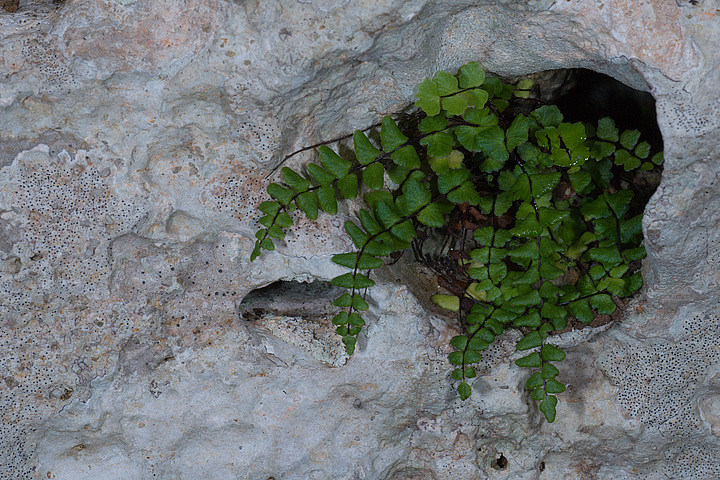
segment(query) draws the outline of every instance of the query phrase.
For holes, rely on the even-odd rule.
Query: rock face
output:
[[[19,7],[0,10],[0,440],[0,479],[510,479],[720,479],[720,318],[718,311],[720,104],[719,8],[712,0],[675,1],[503,0],[488,2],[417,0],[268,0],[178,2],[167,0],[21,0]],[[337,339],[316,319],[274,303],[256,307],[272,315],[253,320],[237,315],[247,293],[277,281],[325,281],[338,273],[329,256],[350,247],[342,234],[341,219],[323,217],[294,231],[283,248],[250,264],[257,204],[264,199],[265,177],[285,153],[368,125],[410,104],[416,83],[440,69],[452,70],[473,59],[499,75],[518,75],[551,69],[584,67],[608,74],[654,95],[667,156],[662,184],[647,207],[644,225],[648,258],[643,268],[647,288],[622,323],[581,343],[571,335],[557,340],[572,345],[560,379],[571,386],[562,397],[557,422],[545,424],[523,391],[524,373],[512,364],[515,338],[509,332],[486,356],[471,400],[460,403],[451,386],[445,348],[456,327],[424,310],[402,281],[392,276],[370,292],[373,318],[352,359],[343,358]],[[322,285],[309,296],[323,296]]]

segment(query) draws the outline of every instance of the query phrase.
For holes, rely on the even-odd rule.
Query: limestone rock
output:
[[[717,291],[720,219],[718,200],[720,33],[717,4],[711,0],[685,1],[421,0],[175,1],[159,0],[32,0],[1,3],[0,23],[0,479],[345,479],[610,478],[614,479],[719,478],[720,470]],[[340,272],[329,256],[352,247],[341,231],[345,215],[300,223],[276,252],[249,263],[258,213],[270,170],[290,151],[370,125],[410,104],[416,83],[440,69],[452,70],[469,61],[479,61],[489,70],[506,77],[562,68],[587,67],[654,94],[667,161],[661,185],[647,207],[644,228],[648,257],[643,268],[647,288],[620,325],[588,336],[557,339],[571,346],[561,380],[569,385],[556,423],[545,424],[523,390],[524,374],[513,363],[515,338],[510,332],[485,355],[472,399],[461,403],[450,383],[446,346],[458,327],[424,309],[401,279],[390,277],[369,292],[372,318],[354,356],[345,362],[320,323],[302,322],[299,312],[269,313],[261,323],[240,317],[241,302],[250,292],[277,282],[326,281]],[[305,163],[310,155],[295,157],[289,165]]]

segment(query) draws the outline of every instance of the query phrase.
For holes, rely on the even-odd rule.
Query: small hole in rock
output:
[[[240,304],[239,311],[240,317],[247,321],[255,321],[261,318],[266,314],[271,313],[275,315],[290,316],[315,317],[329,314],[333,310],[332,301],[343,293],[343,289],[333,286],[329,281],[315,280],[311,282],[277,281],[267,286],[254,290],[246,295]]]
[[[620,130],[635,129],[642,131],[642,140],[648,141],[657,150],[663,150],[662,136],[657,122],[655,100],[650,93],[634,89],[607,75],[585,69],[569,70],[570,81],[575,85],[558,98],[555,103],[563,113],[566,121],[574,122],[579,121],[596,123],[600,118],[611,117]]]
[[[508,461],[506,457],[502,454],[500,454],[500,456],[492,462],[491,467],[497,470],[504,470],[508,465]]]

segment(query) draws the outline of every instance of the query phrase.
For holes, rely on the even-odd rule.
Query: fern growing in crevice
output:
[[[565,391],[555,364],[565,359],[565,353],[547,341],[552,333],[566,329],[568,317],[589,324],[599,315],[612,315],[621,299],[633,295],[643,285],[638,262],[646,255],[642,245],[641,206],[634,200],[632,172],[654,169],[663,162],[661,152],[651,156],[650,144],[640,141],[637,129],[620,133],[609,117],[595,125],[563,122],[562,112],[551,104],[528,110],[528,94],[487,75],[477,63],[463,65],[456,76],[442,71],[418,85],[416,106],[420,109],[402,129],[389,115],[380,124],[378,146],[362,130],[353,133],[354,160],[344,159],[326,145],[318,146],[319,162],[310,163],[302,173],[284,166],[281,171],[283,183],[271,183],[267,190],[273,199],[258,206],[263,213],[252,260],[284,238],[284,229],[293,225],[292,211],[299,209],[313,221],[321,210],[333,216],[338,213],[338,202],[363,196],[364,204],[356,221],[347,221],[344,226],[357,251],[335,255],[332,260],[350,271],[333,279],[331,284],[347,289],[333,304],[344,309],[332,319],[349,355],[354,352],[357,336],[365,325],[366,289],[375,285],[370,273],[384,264],[384,259],[411,247],[422,258],[426,240],[434,231],[453,238],[456,248],[448,254],[454,265],[452,273],[443,272],[452,294],[432,296],[435,304],[458,313],[465,331],[450,341],[454,350],[449,356],[460,397],[465,400],[472,393],[468,380],[476,376],[474,367],[483,352],[506,329],[515,328],[523,332],[516,349],[528,353],[515,364],[534,370],[525,385],[549,423],[555,420],[557,399],[555,394]]]

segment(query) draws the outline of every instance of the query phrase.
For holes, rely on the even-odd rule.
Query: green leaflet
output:
[[[320,206],[323,210],[331,215],[337,214],[338,209],[337,204],[337,200],[335,190],[331,187],[322,187],[317,190],[318,201]]]
[[[463,94],[458,94],[442,99],[441,102],[442,107],[449,115],[454,116],[459,116],[463,114],[468,107],[468,103],[466,99]]]
[[[553,379],[548,379],[545,384],[545,391],[548,393],[561,393],[566,390],[565,385],[558,381]]]
[[[376,214],[377,218],[382,224],[386,228],[390,228],[396,224],[400,222],[401,218],[399,214],[388,204],[384,202],[380,202],[377,206]]]
[[[536,389],[531,391],[530,395],[531,399],[535,400],[536,401],[541,401],[545,398],[546,394],[544,390],[540,388],[536,388]]]
[[[569,211],[563,211],[550,208],[541,207],[539,210],[540,225],[544,227],[549,227],[555,225],[560,222],[569,215]]]
[[[440,111],[440,100],[436,82],[431,79],[427,78],[417,87],[416,97],[419,99],[414,103],[417,107],[422,109],[428,116],[432,116],[437,115]]]
[[[506,133],[506,147],[507,151],[511,151],[515,148],[528,140],[529,121],[524,115],[518,115],[508,129]]]
[[[383,165],[379,163],[373,163],[365,168],[363,172],[363,183],[369,188],[373,190],[377,190],[383,188],[384,182],[384,175],[385,171]]]
[[[477,204],[480,200],[480,196],[475,189],[472,182],[467,181],[460,185],[459,187],[448,193],[447,200],[453,203],[460,204],[467,202],[472,205]]]
[[[594,141],[590,149],[590,156],[597,160],[601,160],[606,158],[613,154],[616,150],[616,147],[614,143],[611,143],[599,141]]]
[[[433,116],[428,116],[422,119],[419,123],[418,127],[420,132],[425,133],[429,133],[444,130],[448,125],[448,121],[446,116],[444,113],[440,113]]]
[[[285,237],[285,234],[281,228],[277,225],[273,225],[268,228],[268,235],[275,238],[282,239]]]
[[[508,199],[515,200],[522,200],[525,202],[531,202],[531,194],[530,181],[528,175],[523,174],[515,179],[515,181],[507,192]]]
[[[263,226],[267,228],[269,228],[274,225],[273,217],[269,216],[264,216],[259,219],[259,223]]]
[[[310,163],[308,166],[308,171],[319,184],[323,186],[330,186],[335,179],[335,176],[326,170],[322,167],[314,163]]]
[[[273,249],[274,251],[274,244],[271,239],[267,237],[260,241],[260,247],[263,249],[272,251]]]
[[[634,261],[642,259],[646,256],[645,248],[641,245],[640,247],[624,250],[623,254],[626,259],[630,261]]]
[[[368,254],[376,256],[386,256],[399,249],[394,246],[385,243],[381,243],[377,241],[371,241],[366,245],[365,250]]]
[[[282,176],[286,184],[290,187],[297,192],[303,192],[307,190],[310,186],[310,181],[303,177],[299,174],[293,170],[287,167],[283,167],[281,170]]]
[[[650,152],[651,147],[649,143],[644,141],[640,143],[635,147],[634,154],[641,159],[644,159],[648,157]]]
[[[561,178],[561,174],[557,172],[550,173],[534,174],[530,176],[530,181],[532,184],[532,196],[537,199],[541,196],[553,191],[558,184]]]
[[[418,220],[424,225],[431,227],[439,228],[445,226],[445,218],[440,208],[437,204],[430,204],[419,212],[418,216]]]
[[[352,355],[354,352],[356,341],[355,337],[349,336],[344,336],[342,340],[346,347],[346,352],[347,350],[348,355]]]
[[[458,393],[461,399],[465,400],[470,397],[471,393],[471,388],[466,382],[462,382],[457,386]]]
[[[353,134],[353,139],[356,157],[361,165],[367,165],[374,161],[378,157],[381,152],[373,145],[362,131],[358,130]]]
[[[547,395],[544,400],[541,401],[539,407],[540,410],[543,414],[548,422],[549,423],[553,423],[555,419],[556,415],[557,398],[552,395]]]
[[[499,335],[503,333],[504,328],[502,324],[494,319],[490,317],[485,323],[485,327],[491,332],[495,335]]]
[[[538,290],[533,290],[529,292],[515,297],[510,300],[509,304],[513,306],[518,306],[527,307],[537,305],[541,303],[541,299]]]
[[[452,338],[450,342],[450,345],[454,347],[458,350],[463,350],[466,348],[467,344],[467,337],[463,335],[459,335]]]
[[[333,174],[336,178],[341,179],[347,175],[351,167],[351,162],[348,161],[342,158],[335,152],[326,146],[322,146],[317,149],[320,155],[320,159],[325,168]]]
[[[579,320],[585,323],[591,323],[594,318],[594,315],[587,301],[581,300],[569,304],[568,307],[569,312]]]
[[[361,295],[353,295],[351,304],[354,309],[360,311],[365,311],[369,309],[369,305]]]
[[[531,368],[532,367],[537,367],[537,368],[541,367],[541,358],[539,353],[536,352],[521,358],[515,361],[516,366]]]
[[[275,222],[275,223],[281,227],[289,227],[293,225],[293,221],[289,215],[285,212],[280,212],[277,216]]]
[[[617,307],[610,295],[604,294],[598,294],[590,298],[590,305],[600,314],[611,314],[615,311]]]
[[[358,191],[358,180],[356,174],[349,174],[342,178],[338,182],[338,189],[341,193],[345,199],[352,199],[357,197]]]
[[[532,348],[538,347],[542,344],[542,339],[537,331],[532,331],[526,335],[517,343],[516,348],[520,351],[526,350]]]
[[[469,349],[479,352],[487,349],[489,345],[489,341],[485,340],[482,336],[476,334],[481,330],[475,330],[473,338],[469,341],[468,346]]]
[[[396,184],[401,185],[409,176],[410,172],[409,170],[396,164],[391,164],[387,170],[387,174],[391,181]]]
[[[410,145],[398,149],[391,154],[391,158],[395,164],[408,170],[415,169],[420,167],[420,160],[414,147]]]
[[[529,390],[535,389],[542,386],[543,384],[543,380],[540,372],[537,372],[530,376],[526,382],[525,387]]]
[[[534,166],[538,163],[538,159],[541,153],[540,149],[535,145],[531,143],[523,143],[517,147],[517,151],[523,161],[532,166]]]
[[[632,295],[638,291],[643,285],[643,279],[640,273],[635,273],[631,275],[624,278],[625,282],[625,289],[622,295],[623,297]]]
[[[399,129],[394,120],[391,117],[387,116],[383,118],[380,134],[382,147],[385,152],[392,152],[405,143],[409,139]]]
[[[513,321],[513,325],[517,327],[522,327],[539,328],[542,324],[542,319],[537,311],[532,311],[530,314],[517,318]]]
[[[273,217],[279,213],[280,207],[280,203],[273,201],[266,201],[261,203],[258,207],[259,210],[264,213],[269,217]]]
[[[580,172],[571,173],[568,175],[572,188],[578,193],[584,194],[589,192],[588,188],[592,182],[592,178],[588,172],[582,171],[578,171]]]
[[[515,227],[511,231],[512,234],[518,237],[527,238],[535,238],[540,235],[542,231],[542,227],[537,220],[534,215],[533,216],[529,216],[522,220],[517,222]]]
[[[547,259],[541,263],[539,270],[539,274],[542,279],[549,280],[553,280],[563,276],[566,272],[562,269],[551,263]]]
[[[461,93],[461,94],[468,104],[470,106],[475,110],[482,109],[484,108],[487,102],[489,97],[488,93],[484,90],[479,88],[475,88]],[[464,114],[468,110],[465,110]]]
[[[460,303],[459,297],[451,295],[441,295],[434,295],[430,298],[435,304],[441,308],[455,312],[459,311]]]
[[[483,245],[491,245],[495,236],[495,230],[492,226],[483,227],[479,228],[474,231],[474,239],[478,242]]]
[[[369,233],[373,235],[379,234],[384,230],[376,220],[372,213],[367,210],[361,210],[359,214],[360,221],[363,228]]]
[[[637,143],[640,136],[640,131],[636,130],[627,130],[621,134],[619,140],[621,145],[625,148],[629,150],[633,149]]]
[[[382,190],[378,191],[370,192],[364,195],[364,200],[369,206],[373,208],[377,208],[377,206],[380,202],[384,202],[389,204],[393,203],[393,196],[389,192]]]
[[[540,313],[542,317],[551,320],[554,328],[558,330],[563,329],[565,325],[564,323],[567,315],[567,311],[564,306],[559,306],[551,302],[547,301],[543,305]]]
[[[441,71],[434,76],[433,80],[437,87],[438,94],[441,96],[447,96],[456,93],[459,89],[458,83],[458,79],[453,75],[447,72]]]
[[[319,200],[317,194],[314,192],[306,192],[299,194],[296,200],[297,205],[306,215],[309,219],[313,220],[317,219],[318,215],[318,210]]]
[[[430,190],[426,185],[415,180],[411,180],[406,183],[404,190],[404,195],[406,202],[407,208],[409,212],[416,212],[429,203],[432,197]]]
[[[490,159],[500,163],[504,162],[509,158],[509,154],[505,144],[505,133],[498,125],[488,127],[482,127],[460,126],[455,130],[456,136],[460,144],[472,152],[484,152]]]
[[[406,220],[391,227],[391,233],[396,237],[405,242],[411,242],[416,236],[416,232],[412,224],[412,220]]]
[[[332,259],[333,262],[351,269],[358,268],[362,270],[378,268],[383,264],[382,260],[373,256],[365,254],[359,256],[355,253],[347,253],[333,256]]]
[[[438,132],[421,139],[419,144],[427,148],[427,154],[431,157],[439,158],[440,157],[446,157],[451,154],[453,141],[452,136],[446,132]]]
[[[542,348],[542,357],[544,361],[561,361],[565,359],[566,354],[561,350],[554,346],[549,344],[545,344]]]
[[[334,278],[331,281],[332,285],[349,289],[354,288],[356,289],[367,288],[372,286],[376,283],[368,277],[362,274],[356,273],[358,274],[353,275],[353,273],[347,273]]]
[[[529,240],[521,246],[507,253],[511,259],[516,260],[537,260],[539,257],[539,251],[538,244],[536,240]]]
[[[541,376],[544,379],[552,379],[559,374],[559,370],[555,366],[550,363],[546,363],[542,365]],[[540,367],[540,364],[535,366]],[[550,392],[553,393],[555,392]]]
[[[623,149],[615,151],[615,163],[618,165],[623,166],[626,171],[633,170],[641,165],[641,160],[635,157],[629,152]]]
[[[498,124],[498,117],[487,108],[469,108],[462,116],[463,120],[472,124],[474,124],[480,127],[490,127]]]
[[[368,234],[363,231],[352,222],[350,221],[345,221],[344,227],[346,231],[353,241],[353,242],[357,248],[363,248],[370,238]]]
[[[563,121],[563,116],[558,107],[551,105],[546,105],[534,110],[531,114],[534,119],[543,127],[556,127]]]
[[[586,255],[591,259],[595,261],[600,262],[607,268],[611,266],[614,266],[622,262],[622,257],[618,248],[615,245],[614,247],[597,248],[589,249]]]
[[[271,183],[267,188],[267,192],[274,198],[279,201],[284,205],[289,204],[292,200],[294,196],[292,190],[286,188],[279,185],[275,183]]]
[[[485,80],[485,73],[480,64],[476,62],[471,62],[462,66],[459,71],[459,84],[461,88],[469,88],[481,86]]]
[[[438,189],[440,193],[447,194],[452,189],[461,185],[470,178],[470,172],[463,168],[451,170],[443,175],[438,176]]]
[[[616,142],[619,140],[618,131],[613,120],[607,117],[598,120],[598,127],[596,133],[598,138],[612,142]]]
[[[365,325],[364,321],[360,315],[354,312],[349,315],[348,320],[348,324],[355,327],[360,327]]]
[[[628,190],[622,190],[613,194],[606,193],[602,194],[605,201],[612,211],[616,218],[621,218],[624,216],[628,209],[630,202],[634,195],[632,191]]]
[[[471,364],[476,363],[481,360],[481,355],[478,351],[474,350],[467,350],[464,355],[463,362],[466,364]]]
[[[586,203],[582,206],[581,211],[587,220],[593,219],[602,218],[612,215],[612,211],[610,207],[603,197],[598,199],[590,201]]]
[[[581,144],[586,140],[586,134],[584,125],[578,122],[573,124],[567,123],[561,123],[558,128],[561,137],[565,145],[572,150]]]

